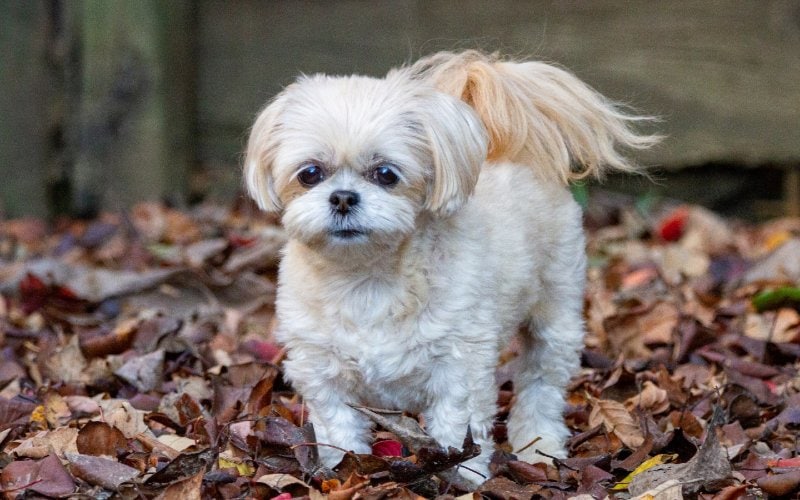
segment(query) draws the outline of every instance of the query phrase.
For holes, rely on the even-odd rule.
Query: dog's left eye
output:
[[[394,170],[388,164],[383,164],[373,170],[371,176],[373,181],[378,184],[385,187],[390,187],[396,185],[400,179]]]

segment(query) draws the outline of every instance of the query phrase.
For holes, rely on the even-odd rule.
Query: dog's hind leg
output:
[[[570,433],[564,422],[563,413],[565,405],[565,389],[570,379],[578,371],[584,333],[582,318],[582,286],[567,291],[561,288],[559,297],[550,296],[546,305],[536,310],[526,334],[522,336],[521,365],[514,379],[515,399],[509,419],[509,439],[519,458],[527,462],[549,461],[548,456],[562,458],[566,456],[564,443]]]

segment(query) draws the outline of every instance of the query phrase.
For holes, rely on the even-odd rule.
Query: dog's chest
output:
[[[433,346],[420,344],[415,332],[396,330],[362,330],[340,331],[341,335],[337,335],[337,346],[333,349],[334,353],[340,360],[344,378],[352,382],[350,389],[357,394],[361,403],[374,406],[415,411],[422,408],[429,378]]]

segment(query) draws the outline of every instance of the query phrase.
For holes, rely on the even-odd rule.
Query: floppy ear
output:
[[[481,166],[486,159],[488,143],[488,136],[478,117],[471,108],[459,100],[440,92],[432,92],[430,97],[423,102],[423,123],[431,151],[433,166],[433,178],[429,186],[426,208],[432,212],[444,215],[453,213],[464,204],[472,193],[476,184]]]
[[[272,170],[279,141],[277,132],[280,126],[278,120],[282,107],[282,95],[278,95],[258,116],[250,132],[243,169],[244,182],[248,193],[256,202],[261,209],[270,212],[276,212],[281,210],[282,206],[275,190]]]

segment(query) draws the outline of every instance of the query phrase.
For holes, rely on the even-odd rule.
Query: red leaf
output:
[[[657,226],[657,234],[665,241],[672,242],[677,241],[681,238],[684,232],[689,213],[688,209],[684,207],[681,207],[676,209],[660,220]]]
[[[769,460],[767,463],[768,466],[774,468],[781,468],[800,467],[800,457],[795,457],[787,459],[780,458],[782,459]]]
[[[399,457],[403,455],[402,450],[402,443],[395,440],[385,440],[374,443],[372,446],[372,454],[381,457]]]

